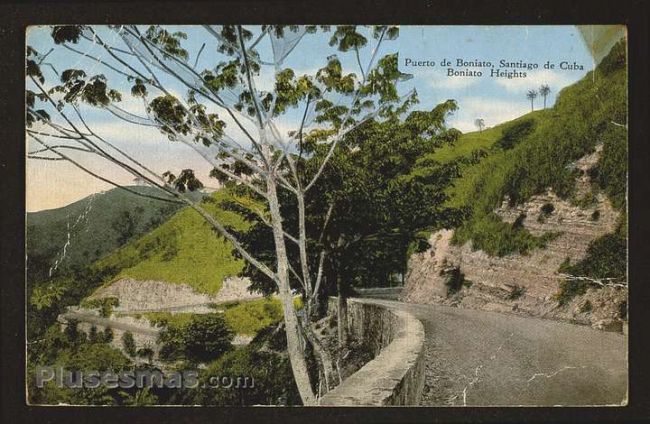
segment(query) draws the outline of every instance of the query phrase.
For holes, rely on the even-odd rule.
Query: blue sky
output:
[[[552,88],[546,105],[551,106],[562,88],[578,80],[593,67],[592,58],[576,26],[401,26],[399,39],[382,44],[381,54],[398,52],[401,71],[414,75],[412,79],[401,84],[400,90],[403,94],[415,87],[420,100],[419,109],[429,109],[448,99],[456,99],[460,109],[448,120],[449,124],[465,132],[474,130],[473,120],[481,117],[489,127],[514,118],[530,111],[530,103],[525,96],[527,89],[537,89],[543,82]],[[100,133],[141,160],[151,162],[157,171],[175,171],[192,166],[204,180],[210,167],[195,153],[185,146],[170,143],[157,132],[131,128],[104,111],[86,110],[89,122],[100,129]],[[96,180],[66,163],[29,160],[27,167],[27,210],[31,211],[59,207],[95,192],[111,188],[107,184]],[[483,77],[447,77],[447,68],[439,66],[443,57],[455,63],[458,58],[470,61],[492,61],[497,67],[500,60],[538,63],[540,68],[527,72],[527,78],[492,78],[485,69]],[[326,57],[337,52],[327,45],[328,35],[306,35],[283,65],[291,67],[299,74],[312,74],[326,63]],[[190,62],[205,42],[206,46],[199,60],[199,68],[209,66],[218,57],[210,48],[213,38],[202,27],[172,27],[189,35],[184,47],[190,51]],[[113,82],[116,76],[94,62],[57,47],[47,59],[60,70],[74,67],[86,70],[88,74],[103,73]],[[27,43],[42,53],[46,53],[53,46],[47,28],[33,27],[28,32]],[[128,183],[132,177],[95,159],[80,157],[80,161],[121,183]],[[299,124],[300,110],[292,110],[279,120],[278,125],[282,130],[295,129]],[[582,65],[583,70],[546,70],[541,67],[547,61],[556,64],[565,61]],[[355,72],[358,68],[352,54],[338,53],[345,71]],[[406,57],[418,61],[428,60],[436,62],[434,67],[404,66]],[[258,78],[257,85],[263,88],[271,84],[273,72],[266,72]],[[163,82],[180,94],[186,92],[178,83],[169,80]],[[258,46],[262,57],[270,57],[270,42]],[[81,48],[94,54],[101,54],[100,47],[87,43]],[[124,107],[135,112],[142,105],[129,98]],[[129,85],[126,81],[118,83],[117,87],[128,92]],[[362,53],[362,63],[370,58],[370,48]],[[536,108],[541,108],[542,100],[537,99]],[[56,78],[47,69],[48,78]]]

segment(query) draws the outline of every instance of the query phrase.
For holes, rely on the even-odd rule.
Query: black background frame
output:
[[[345,422],[534,423],[650,422],[649,363],[650,296],[649,199],[650,165],[648,123],[648,55],[648,9],[646,1],[586,0],[517,1],[513,0],[469,1],[415,1],[323,0],[319,2],[265,1],[237,1],[147,2],[138,0],[106,2],[58,1],[0,3],[0,187],[0,288],[1,334],[0,367],[2,423],[145,423],[210,423],[289,422],[338,424]],[[24,91],[25,28],[37,24],[194,24],[218,23],[273,24],[407,24],[415,25],[488,24],[532,25],[551,24],[626,24],[628,29],[629,96],[629,356],[629,405],[624,407],[376,407],[306,407],[75,407],[27,406],[25,400],[24,276],[25,162]]]

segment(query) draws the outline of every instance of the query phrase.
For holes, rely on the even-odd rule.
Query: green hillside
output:
[[[243,261],[233,257],[231,244],[222,238],[216,236],[211,227],[197,212],[189,208],[185,208],[177,213],[162,225],[138,239],[132,241],[92,265],[92,270],[100,274],[106,270],[114,270],[104,284],[108,284],[122,278],[131,278],[139,280],[158,280],[170,283],[186,283],[201,293],[216,294],[221,287],[223,279],[229,276],[236,275],[242,270]],[[226,226],[242,231],[247,229],[249,224],[238,214],[220,207],[220,202],[226,200],[249,204],[250,200],[236,196],[227,190],[222,190],[210,195],[210,201],[203,201],[202,206]]]
[[[626,45],[621,40],[594,71],[589,72],[582,80],[562,90],[553,108],[528,114],[515,120],[481,132],[464,134],[454,146],[444,147],[423,161],[443,163],[456,162],[460,175],[448,192],[450,198],[447,205],[464,209],[467,217],[455,233],[455,241],[460,244],[472,239],[474,247],[495,255],[504,255],[515,252],[525,253],[536,247],[543,246],[553,234],[535,237],[519,226],[504,223],[492,212],[507,194],[513,203],[520,203],[550,187],[560,196],[577,204],[587,205],[594,196],[581,199],[576,198],[574,187],[576,172],[569,165],[576,160],[593,151],[597,143],[602,142],[604,147],[600,162],[590,172],[597,183],[595,189],[604,191],[618,209],[625,210],[627,163],[627,90]]]
[[[417,161],[421,163],[432,160],[442,164],[449,163],[460,160],[469,160],[475,155],[484,153],[487,154],[505,130],[520,122],[546,114],[548,110],[538,110],[530,113],[506,123],[503,123],[480,131],[467,133],[462,134],[456,143],[452,144],[446,144],[436,150],[432,154],[426,155]]]
[[[102,256],[114,250],[132,238],[137,237],[151,230],[166,220],[182,207],[181,205],[139,196],[117,188],[93,195],[61,208],[30,213],[26,214],[26,250],[28,261],[28,280],[34,282],[49,278],[49,269],[53,267],[53,275],[62,275],[84,268]],[[128,187],[142,194],[160,196],[160,191],[151,187]],[[55,272],[54,267],[58,259],[59,262]],[[68,233],[70,237],[67,247]]]
[[[278,322],[282,319],[283,315],[282,308],[280,300],[274,297],[267,297],[258,299],[229,303],[218,307],[224,307],[223,316],[228,326],[232,329],[235,334],[240,334],[253,336],[257,334],[260,330]],[[165,327],[170,326],[178,328],[182,328],[188,324],[196,314],[192,313],[149,312],[142,315],[154,324],[161,325]],[[302,307],[302,300],[297,296],[294,300],[294,305],[298,309]]]

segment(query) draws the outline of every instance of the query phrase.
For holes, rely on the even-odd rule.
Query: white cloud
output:
[[[526,78],[514,78],[510,79],[504,78],[497,78],[493,80],[498,84],[510,92],[524,93],[530,89],[536,89],[543,84],[548,84],[554,92],[558,93],[560,89],[573,82],[576,78],[571,78],[568,73],[555,71],[546,69],[534,71],[531,72],[526,71]]]
[[[450,125],[464,132],[477,130],[474,124],[475,119],[479,118],[483,118],[487,127],[492,127],[501,123],[511,120],[524,114],[529,111],[528,106],[526,102],[518,102],[480,97],[461,98],[458,103],[459,109],[450,119]]]

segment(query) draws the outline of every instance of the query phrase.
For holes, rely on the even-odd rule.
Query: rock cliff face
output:
[[[618,288],[590,289],[585,295],[575,298],[567,305],[560,307],[554,297],[562,280],[558,270],[567,257],[573,264],[584,257],[589,245],[593,240],[615,230],[619,215],[604,194],[598,194],[590,206],[582,208],[560,198],[550,191],[544,194],[535,196],[525,203],[510,208],[507,197],[495,211],[503,221],[511,223],[523,216],[523,226],[533,234],[538,236],[550,232],[560,233],[542,249],[537,249],[526,255],[513,254],[502,257],[491,256],[480,250],[473,250],[471,242],[459,246],[452,244],[453,230],[439,230],[429,238],[430,250],[411,256],[402,300],[415,303],[440,303],[487,310],[505,311],[566,320],[588,324],[601,328],[620,330],[623,325],[620,315],[620,307],[627,297],[627,290]],[[597,162],[601,151],[601,145],[595,152],[582,158],[573,165],[582,172],[576,181],[577,199],[587,195],[591,189],[587,170]],[[445,283],[447,278],[440,273],[450,267],[459,267],[468,284],[457,293],[450,294]]]
[[[213,296],[198,292],[188,285],[163,282],[159,281],[139,281],[131,279],[121,279],[108,286],[100,288],[90,298],[99,298],[114,297],[118,299],[120,305],[113,309],[118,312],[164,311],[164,310],[200,313],[214,312],[210,305],[212,303],[222,303],[239,300],[247,300],[261,297],[260,293],[251,293],[248,289],[250,285],[250,279],[232,277],[224,280],[221,288],[217,294]]]

